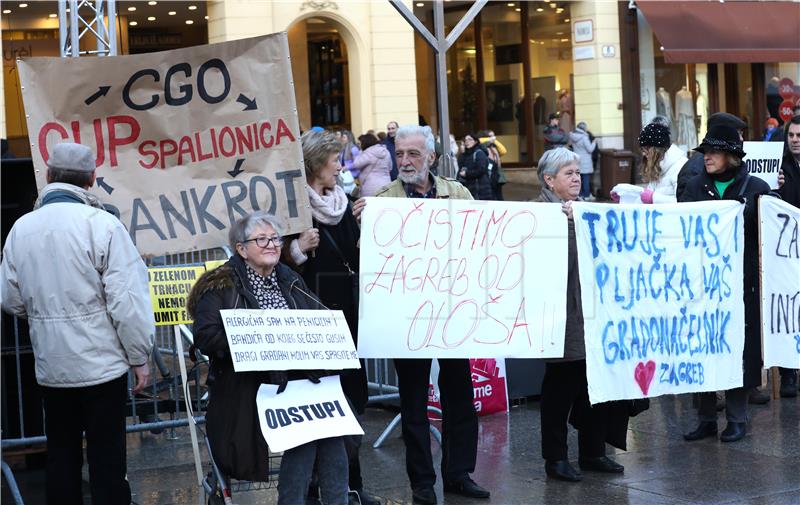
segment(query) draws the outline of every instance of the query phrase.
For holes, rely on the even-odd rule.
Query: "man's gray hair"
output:
[[[579,155],[568,149],[563,147],[559,147],[545,151],[539,161],[538,166],[538,176],[542,185],[545,186],[544,175],[555,177],[559,170],[564,167],[571,164],[577,164],[580,159]]]
[[[243,217],[235,222],[229,230],[229,243],[232,251],[236,252],[236,245],[245,242],[256,227],[264,225],[267,225],[273,228],[279,236],[283,236],[283,225],[280,219],[273,215],[265,211],[256,211]]]
[[[411,124],[409,125],[405,125],[399,128],[396,133],[396,140],[402,138],[414,136],[422,136],[424,140],[426,152],[425,154],[429,154],[435,151],[435,138],[430,127],[428,126],[420,126]]]

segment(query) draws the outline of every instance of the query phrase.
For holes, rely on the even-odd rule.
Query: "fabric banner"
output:
[[[552,295],[565,292],[567,256],[567,219],[557,204],[392,198],[369,198],[362,217],[360,287],[359,356],[366,358],[468,358],[472,356],[534,358],[562,356],[566,305],[564,297]]]
[[[339,376],[322,377],[318,385],[306,380],[289,381],[284,392],[277,394],[277,385],[261,384],[256,398],[259,421],[263,436],[272,452],[281,452],[315,440],[347,435],[364,435],[363,430],[351,410],[342,390]]]
[[[97,180],[91,191],[120,216],[141,254],[158,255],[217,247],[227,242],[228,228],[240,217],[259,208],[275,214],[285,222],[287,234],[300,232],[311,225],[286,33],[140,55],[88,58],[66,58],[50,57],[22,59],[18,66],[38,188],[45,186],[46,163],[54,145],[65,140],[83,143],[96,152]]]
[[[760,250],[763,358],[765,367],[777,366],[796,369],[800,367],[800,209],[774,197],[764,196],[759,199],[760,233]]]
[[[477,416],[485,416],[500,412],[508,412],[509,408],[506,377],[505,360],[501,359],[497,360],[491,359],[470,359],[473,386],[474,406]],[[433,361],[431,369],[431,381],[429,385],[428,406],[441,409],[438,381],[438,361]],[[442,417],[432,411],[428,411],[428,418],[438,421]]]
[[[743,160],[750,174],[763,180],[769,184],[770,188],[774,189],[778,188],[778,173],[782,162],[783,150],[783,142],[774,142],[744,141],[743,150],[747,153]]]
[[[311,369],[335,370],[360,368],[360,364],[350,332],[342,311],[312,310],[290,310],[227,309],[220,311],[235,372],[276,370]]]
[[[725,390],[741,386],[744,337],[743,276],[743,205],[735,201],[655,205],[620,205],[576,203],[574,207],[585,329],[587,379],[591,403],[692,392]]]

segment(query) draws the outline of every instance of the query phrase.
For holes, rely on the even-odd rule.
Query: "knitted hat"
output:
[[[742,158],[747,154],[742,150],[743,145],[739,133],[735,127],[723,125],[718,125],[709,129],[701,144],[693,150],[703,153],[707,150],[711,150],[730,153]]]
[[[772,127],[773,128],[777,128],[779,125],[777,119],[771,117],[767,119],[766,123],[766,127],[768,128]]]
[[[670,136],[670,132],[669,128],[661,124],[654,123],[650,123],[643,128],[638,138],[639,144],[642,147],[658,147],[667,148],[671,145]]]
[[[91,173],[95,170],[95,156],[89,148],[80,144],[66,142],[57,144],[53,149],[47,164],[49,168]]]

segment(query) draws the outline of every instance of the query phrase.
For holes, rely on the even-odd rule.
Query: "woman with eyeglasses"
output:
[[[350,202],[342,187],[337,184],[337,177],[342,169],[339,156],[341,145],[332,134],[324,132],[306,132],[301,137],[307,182],[307,191],[313,219],[313,227],[294,238],[289,239],[284,250],[284,260],[301,274],[307,284],[327,308],[343,312],[355,344],[358,337],[358,281],[360,228],[354,216]],[[368,396],[366,372],[363,362],[361,368],[341,371],[342,388],[357,415],[364,413]],[[362,436],[349,436],[345,438],[349,461],[349,488],[359,494],[360,504],[370,505],[377,502],[363,490],[359,457]]]
[[[318,384],[323,372],[306,370],[263,372],[235,372],[220,311],[224,309],[318,309],[322,308],[301,277],[289,267],[280,263],[282,241],[280,224],[275,217],[262,211],[243,217],[230,228],[229,243],[235,254],[225,264],[203,275],[194,286],[187,302],[187,309],[194,319],[193,332],[195,346],[211,359],[207,382],[210,395],[206,417],[207,431],[214,459],[225,475],[241,480],[264,481],[268,480],[268,447],[262,435],[256,410],[256,394],[261,384],[277,384],[281,393],[288,380],[307,379]],[[342,436],[314,441],[285,451],[281,461],[278,488],[278,503],[282,505],[305,503],[316,461],[318,481],[326,503],[344,505],[348,502],[347,457]]]

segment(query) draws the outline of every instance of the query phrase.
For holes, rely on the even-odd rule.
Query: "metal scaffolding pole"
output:
[[[116,9],[115,0],[60,0],[58,1],[59,15],[60,56],[65,57],[76,57],[89,55],[106,56],[113,56],[117,55],[116,18]],[[95,49],[80,51],[80,40],[86,36],[94,36],[96,40]]]
[[[453,162],[450,152],[449,109],[448,104],[447,83],[446,52],[451,47],[488,1],[489,0],[477,0],[449,34],[445,35],[444,16],[444,0],[433,0],[433,8],[435,37],[401,0],[388,0],[391,4],[413,28],[433,49],[435,58],[437,109],[440,139],[442,148],[442,155],[439,165],[439,174],[448,177],[454,177]]]

